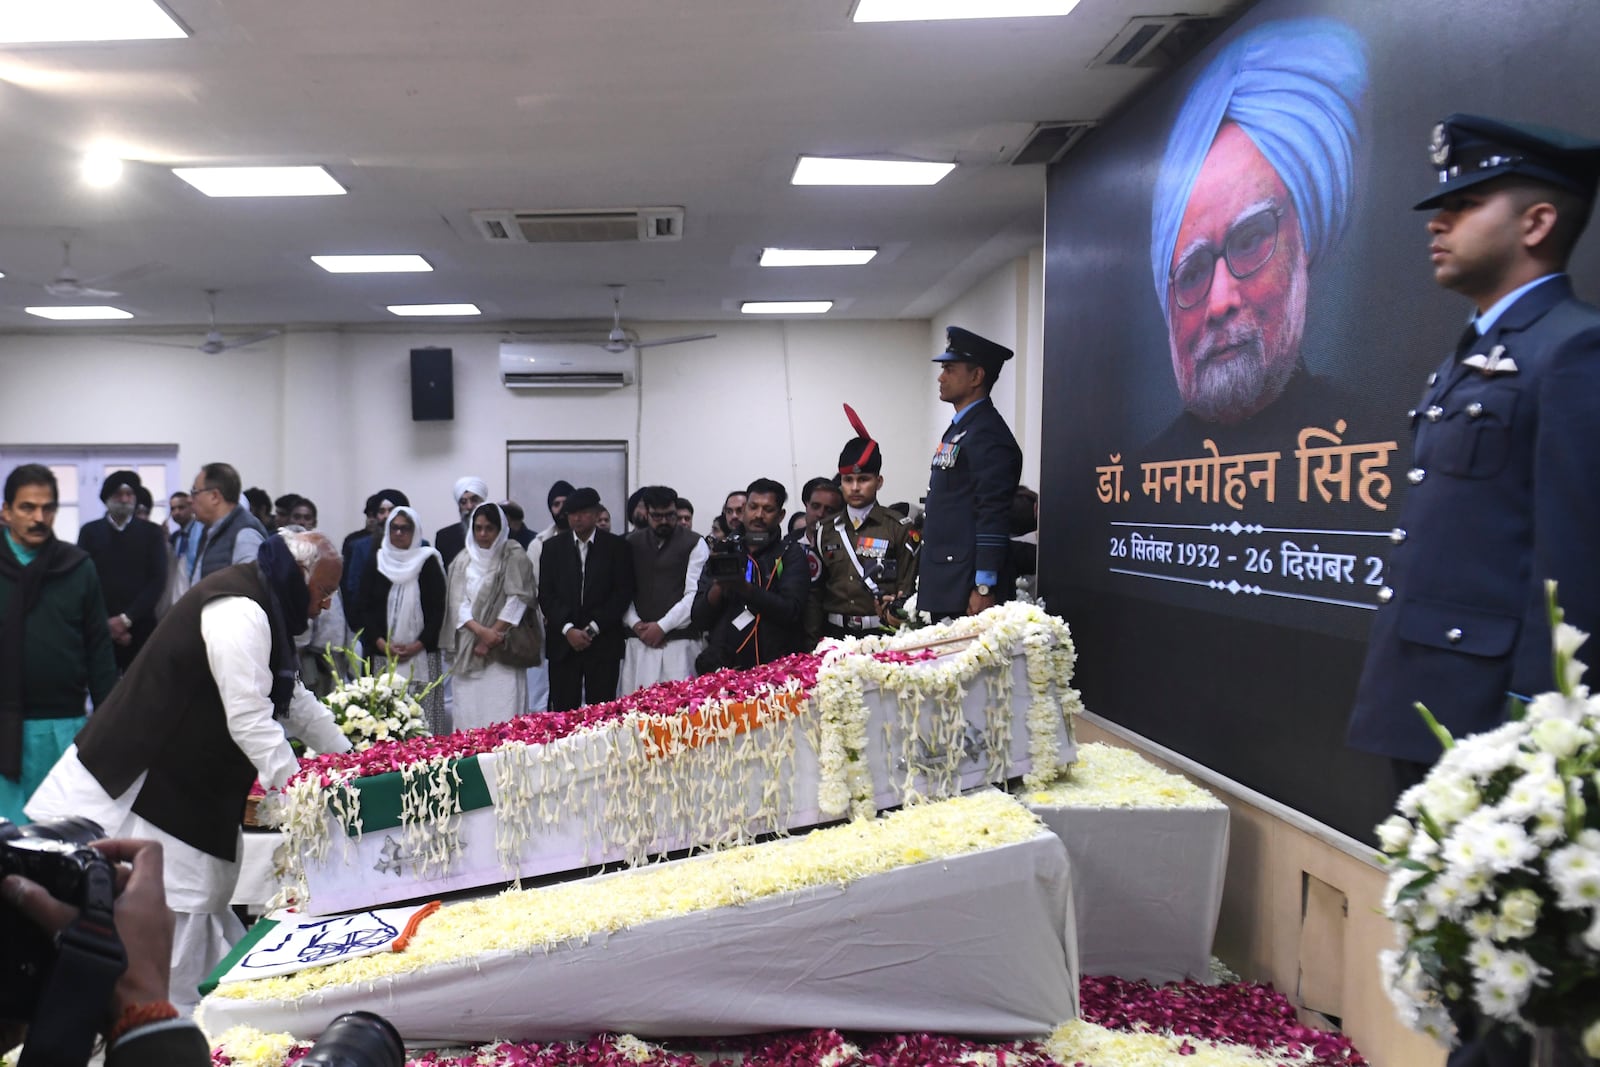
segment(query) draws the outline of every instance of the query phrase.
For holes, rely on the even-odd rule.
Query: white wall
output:
[[[306,494],[318,502],[323,527],[336,535],[355,527],[366,494],[392,485],[409,493],[429,529],[451,519],[450,485],[462,473],[482,475],[495,495],[504,493],[508,440],[627,440],[637,483],[666,482],[697,504],[697,527],[704,529],[728,490],[761,475],[779,478],[795,493],[806,478],[835,471],[838,450],[852,433],[839,404],[849,401],[885,448],[885,500],[914,499],[923,494],[927,461],[938,435],[926,399],[935,392],[925,322],[746,322],[643,327],[645,336],[714,330],[718,339],[644,350],[641,386],[606,392],[513,393],[499,383],[498,332],[296,331],[262,344],[216,356],[137,343],[116,334],[0,335],[0,385],[8,401],[0,445],[176,443],[185,479],[205,461],[233,462],[247,485]],[[414,423],[410,416],[408,350],[427,344],[454,348],[455,419],[444,423]],[[536,523],[542,501],[524,501]]]
[[[1024,454],[1022,482],[1038,490],[1041,446],[1043,343],[1043,251],[1041,246],[1026,256],[1005,264],[941,310],[930,320],[930,357],[945,348],[945,327],[957,325],[1014,350],[1014,358],[1007,363],[991,397],[1008,422]],[[954,410],[938,402],[936,390],[931,394],[929,413],[936,437],[947,427]]]

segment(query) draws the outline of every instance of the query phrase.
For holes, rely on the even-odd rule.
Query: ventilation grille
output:
[[[631,377],[622,372],[555,373],[515,372],[503,374],[503,382],[509,388],[618,388],[631,384]]]
[[[1175,65],[1193,51],[1212,34],[1219,24],[1216,18],[1179,15],[1133,17],[1090,64],[1090,68],[1104,67],[1163,68]]]
[[[477,210],[470,213],[474,224],[484,239],[492,243],[623,243],[676,241],[682,238],[684,211],[681,207],[651,207],[647,208],[589,209],[547,211]]]
[[[1058,160],[1081,140],[1084,135],[1095,126],[1094,122],[1074,122],[1042,123],[1036,126],[1010,161],[1011,165],[1049,164]]]

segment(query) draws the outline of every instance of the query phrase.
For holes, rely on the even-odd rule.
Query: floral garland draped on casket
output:
[[[764,666],[657,685],[615,701],[561,713],[526,715],[486,728],[374,745],[360,752],[309,757],[268,815],[290,836],[298,892],[317,898],[316,870],[338,862],[337,842],[392,828],[394,853],[407,857],[415,879],[443,878],[461,858],[463,819],[489,810],[498,869],[474,884],[616,860],[637,864],[671,847],[722,847],[843,816],[869,817],[875,810],[1022,775],[1030,789],[1054,780],[1072,756],[1070,720],[1082,707],[1071,682],[1074,653],[1066,623],[1033,605],[1012,602],[977,616],[904,634],[824,643],[817,653],[791,656]],[[567,854],[544,864],[531,863],[528,852],[565,834]],[[416,892],[448,891],[442,883]]]

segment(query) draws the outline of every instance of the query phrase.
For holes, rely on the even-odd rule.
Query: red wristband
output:
[[[169,1002],[161,1001],[130,1005],[123,1012],[113,1028],[107,1036],[107,1045],[112,1044],[129,1031],[143,1025],[177,1018],[180,1012]]]

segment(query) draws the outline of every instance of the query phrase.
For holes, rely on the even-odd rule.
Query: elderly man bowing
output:
[[[198,582],[164,617],[141,654],[24,809],[35,819],[80,815],[96,820],[114,838],[149,838],[163,843],[167,896],[177,918],[172,969],[174,999],[194,1000],[199,982],[244,932],[228,906],[238,874],[241,816],[251,784],[258,778],[270,789],[281,788],[299,767],[287,739],[293,733],[319,752],[345,752],[350,746],[327,710],[299,683],[294,640],[330,601],[339,584],[342,561],[328,538],[314,531],[288,531],[263,541],[256,562],[234,564]]]

